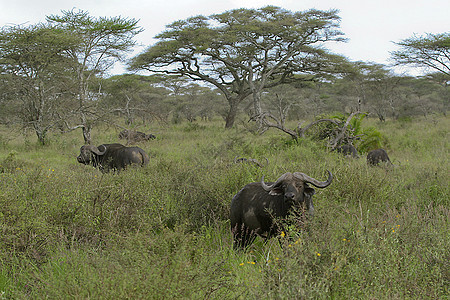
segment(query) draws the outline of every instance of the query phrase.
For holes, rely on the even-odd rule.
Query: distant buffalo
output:
[[[231,230],[233,235],[235,248],[244,248],[251,244],[257,235],[267,238],[277,234],[281,229],[276,226],[275,218],[285,218],[290,213],[296,210],[298,211],[303,209],[307,211],[309,215],[314,215],[314,208],[312,200],[315,190],[308,185],[309,184],[319,188],[324,188],[330,185],[332,181],[332,174],[328,170],[328,179],[322,182],[307,175],[299,172],[282,174],[274,183],[264,183],[264,175],[260,182],[256,182],[250,183],[243,187],[232,199],[230,211]]]
[[[149,156],[144,150],[138,147],[127,147],[121,144],[103,144],[97,147],[90,145],[85,145],[80,148],[80,154],[77,158],[77,161],[86,165],[91,165],[98,168],[103,172],[107,172],[111,170],[115,170],[119,171],[126,168],[129,165],[134,165],[143,166],[149,162]]]
[[[129,130],[124,130],[119,133],[119,139],[126,139],[128,144],[133,143],[135,143],[143,141],[147,141],[152,139],[156,139],[156,136],[152,134],[146,134],[142,132]]]
[[[342,145],[336,148],[336,150],[338,153],[342,153],[345,156],[351,156],[355,158],[359,158],[358,153],[356,149],[353,145],[347,144],[343,145]]]
[[[378,149],[369,151],[367,157],[367,163],[372,166],[377,166],[379,163],[384,162],[389,164],[392,165],[387,153],[384,149]]]

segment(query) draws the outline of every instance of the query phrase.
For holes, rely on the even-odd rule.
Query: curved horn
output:
[[[330,185],[333,177],[331,172],[328,170],[327,169],[328,174],[328,178],[326,181],[322,182],[303,173],[297,172],[294,173],[294,176],[299,179],[305,182],[310,183],[316,187],[320,188],[324,188]]]
[[[266,191],[270,191],[273,186],[273,184],[269,186],[270,185],[265,184],[264,179],[264,174],[261,179],[261,184],[262,188]]]
[[[101,155],[105,154],[106,150],[106,148],[104,145],[105,150],[104,151],[100,151],[96,146],[88,145],[87,144],[86,148],[97,155]]]
[[[276,182],[270,185],[267,185],[264,181],[264,174],[261,179],[261,184],[263,188],[265,191],[269,191],[273,189],[272,188],[276,186],[282,181],[291,173],[286,173],[282,175],[276,180]]]

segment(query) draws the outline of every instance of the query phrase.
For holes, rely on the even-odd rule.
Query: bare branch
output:
[[[331,149],[335,149],[338,144],[339,146],[339,142],[345,137],[347,130],[348,126],[350,123],[351,119],[355,116],[359,114],[366,114],[358,111],[351,113],[350,115],[347,119],[343,126],[339,129],[339,132],[336,136],[329,144],[331,148]]]

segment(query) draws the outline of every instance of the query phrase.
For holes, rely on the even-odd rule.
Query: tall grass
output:
[[[389,299],[448,298],[449,254],[448,118],[441,117],[433,120],[393,121],[381,123],[368,119],[367,126],[375,126],[386,138],[385,146],[396,168],[368,168],[364,158],[348,159],[327,151],[319,142],[304,139],[294,144],[278,131],[270,131],[262,136],[253,135],[240,128],[224,130],[220,122],[179,124],[151,129],[159,134],[157,139],[138,145],[150,153],[150,163],[143,168],[131,168],[118,174],[102,174],[98,170],[77,163],[75,158],[83,141],[79,132],[51,136],[49,145],[42,147],[33,142],[34,137],[11,136],[9,128],[0,128],[0,299],[49,298],[146,298],[155,299],[192,298],[235,299],[364,298]],[[301,171],[320,180],[325,180],[327,168],[335,175],[332,185],[314,195],[316,217],[302,226],[290,225],[285,236],[265,242],[259,239],[245,252],[233,251],[228,218],[230,199],[247,183],[260,180],[263,174],[267,180],[274,180],[284,172]],[[117,142],[117,133],[111,128],[101,128],[94,132],[96,144]],[[237,155],[270,162],[263,168],[250,164],[235,164],[232,159]]]

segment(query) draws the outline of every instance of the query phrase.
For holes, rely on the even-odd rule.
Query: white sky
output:
[[[45,22],[45,17],[52,14],[61,15],[61,10],[81,9],[96,17],[103,16],[107,17],[120,16],[139,20],[138,24],[145,30],[135,37],[141,47],[137,47],[130,57],[142,52],[146,47],[154,44],[153,36],[165,30],[165,26],[177,20],[183,20],[194,15],[209,15],[241,7],[252,8],[258,8],[268,5],[275,5],[293,11],[302,11],[312,8],[324,10],[335,8],[340,9],[341,29],[349,41],[338,45],[328,46],[333,52],[347,56],[350,60],[389,64],[390,51],[398,49],[394,43],[417,34],[421,35],[425,33],[441,33],[450,31],[450,0],[339,0],[237,0],[83,0],[0,0],[0,26],[22,24],[35,24],[39,22]],[[112,73],[122,74],[125,70],[120,66],[116,66]]]

